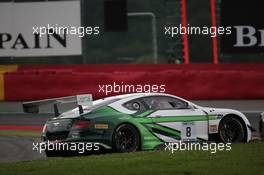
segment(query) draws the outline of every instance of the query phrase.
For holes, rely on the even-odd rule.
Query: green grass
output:
[[[39,175],[60,174],[72,174],[76,175],[83,174],[95,175],[108,174],[115,175],[124,174],[128,175],[151,174],[163,174],[170,175],[168,174],[178,175],[176,174],[189,175],[197,174],[206,175],[224,175],[228,174],[239,175],[256,175],[263,174],[264,160],[264,142],[256,142],[254,143],[232,145],[232,150],[228,152],[223,151],[212,154],[210,152],[198,151],[179,151],[173,154],[169,153],[170,152],[157,151],[130,153],[97,155],[82,157],[60,158],[50,158],[46,160],[29,161],[13,163],[4,163],[0,164],[0,174],[5,175],[10,175],[8,174],[17,175],[26,174],[30,175],[35,174]]]
[[[18,136],[33,137],[40,137],[41,135],[41,131],[37,131],[25,130],[0,130],[0,136]]]

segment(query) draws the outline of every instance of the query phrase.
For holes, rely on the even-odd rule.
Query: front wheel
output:
[[[245,132],[246,132],[242,124],[237,118],[233,117],[226,117],[222,119],[219,126],[219,133],[220,141],[226,143],[236,143],[243,142],[245,137]]]
[[[129,124],[120,124],[122,125],[118,126],[113,135],[113,145],[116,151],[121,152],[134,152],[138,150],[139,150],[140,144],[140,139],[139,134],[136,128],[133,126]]]

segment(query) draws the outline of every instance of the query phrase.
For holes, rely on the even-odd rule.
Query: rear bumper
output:
[[[91,143],[95,143],[106,149],[111,149],[112,147],[112,141],[111,132],[106,130],[100,130],[90,129],[91,128],[84,130],[77,130],[79,129],[69,131],[64,137],[57,137],[56,138],[57,134],[56,132],[47,134],[48,133],[43,133],[42,139],[44,142],[48,142],[66,143],[70,144],[71,143],[84,143],[88,144]]]

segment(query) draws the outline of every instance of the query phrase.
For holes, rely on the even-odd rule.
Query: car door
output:
[[[149,110],[153,110],[153,112],[147,117],[152,119],[152,131],[154,134],[165,142],[173,142],[181,140],[184,141],[189,141],[208,140],[208,118],[206,113],[201,110],[191,106],[186,102],[176,98],[167,96],[155,96],[151,97],[146,97],[142,99],[144,103]]]

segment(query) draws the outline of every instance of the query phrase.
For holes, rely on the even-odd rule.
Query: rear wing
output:
[[[73,103],[77,102],[77,104],[79,108],[79,113],[82,114],[83,112],[83,106],[92,106],[93,103],[91,94],[79,94],[81,95],[63,97],[59,98],[55,98],[49,99],[39,100],[35,101],[25,102],[21,105],[23,105],[23,111],[26,113],[39,113],[39,107],[42,106],[49,104],[53,104],[55,117],[56,117],[60,115],[58,107],[58,104]]]

